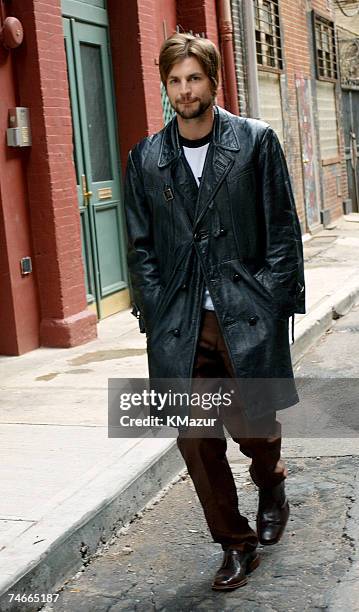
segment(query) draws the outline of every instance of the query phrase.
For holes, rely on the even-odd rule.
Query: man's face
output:
[[[202,115],[210,106],[214,104],[214,97],[212,84],[209,78],[204,72],[202,67],[198,60],[191,56],[173,65],[167,79],[167,94],[170,102],[176,113],[184,119],[193,119]]]

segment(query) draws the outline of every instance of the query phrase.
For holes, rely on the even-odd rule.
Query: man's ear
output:
[[[211,87],[212,91],[212,94],[213,98],[216,98],[218,93],[218,89],[219,85],[217,84],[216,86],[211,80],[212,89]]]

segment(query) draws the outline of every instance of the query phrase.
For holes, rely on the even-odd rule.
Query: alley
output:
[[[356,476],[359,465],[356,438],[339,441],[333,439],[315,440],[284,440],[284,451],[289,469],[288,492],[291,505],[291,515],[285,536],[280,544],[274,547],[260,548],[261,564],[246,586],[226,594],[210,591],[211,579],[221,561],[222,553],[220,547],[211,543],[191,481],[184,475],[148,509],[142,513],[80,573],[66,584],[55,605],[44,607],[44,612],[163,611],[188,612],[192,610],[258,612],[294,612],[324,609],[357,611],[351,590],[356,584],[346,580],[346,573],[354,569],[357,550],[354,519],[356,510]],[[358,303],[349,314],[338,320],[332,330],[317,343],[296,366],[296,375],[326,377],[342,376],[359,377],[359,364],[354,356],[358,354],[359,308]],[[255,518],[257,493],[247,474],[247,459],[240,457],[235,445],[230,445],[230,459],[239,491],[240,507],[253,524]],[[334,414],[335,405],[330,408]]]

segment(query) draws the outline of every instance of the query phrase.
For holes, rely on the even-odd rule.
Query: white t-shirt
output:
[[[193,174],[198,186],[199,186],[206,157],[209,146],[209,143],[205,144],[205,145],[197,147],[191,147],[183,146],[183,150],[187,160],[191,168]]]
[[[199,186],[207,153],[209,146],[209,142],[211,138],[211,133],[199,140],[188,141],[182,137],[180,139],[182,143],[184,154],[191,169],[197,184]],[[207,310],[214,311],[214,306],[207,287],[205,287],[205,291],[203,297],[202,307]]]

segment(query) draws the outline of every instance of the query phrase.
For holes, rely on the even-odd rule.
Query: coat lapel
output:
[[[200,186],[197,202],[195,215],[194,230],[196,229],[204,215],[209,205],[214,198],[216,194],[234,163],[234,157],[218,148],[214,145],[211,145],[208,151]]]
[[[235,160],[235,155],[240,149],[240,144],[230,118],[232,116],[226,111],[215,105],[214,110],[214,118],[213,141],[208,152],[198,196],[194,229],[198,226],[206,211],[233,165]]]
[[[158,161],[158,167],[163,168],[171,164],[172,174],[175,188],[195,210],[194,218],[194,231],[198,225],[234,163],[236,154],[240,149],[240,144],[232,123],[230,113],[219,107],[214,106],[214,121],[213,140],[208,151],[199,189],[197,191],[194,177],[189,176],[188,170],[182,157],[178,136],[177,120],[175,116],[167,125],[163,132],[160,153]]]

